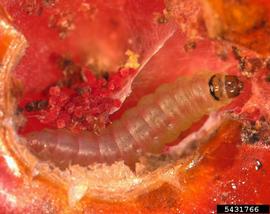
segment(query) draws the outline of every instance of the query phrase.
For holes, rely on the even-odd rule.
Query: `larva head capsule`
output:
[[[241,91],[243,88],[243,82],[239,80],[239,78],[238,77],[233,75],[220,74],[216,74],[212,76],[211,77],[209,81],[209,87],[210,93],[215,100],[225,100],[229,98],[233,98],[239,95]]]

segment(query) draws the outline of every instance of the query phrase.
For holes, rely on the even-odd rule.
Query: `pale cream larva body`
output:
[[[143,97],[139,102],[137,106],[125,112],[121,119],[115,121],[109,126],[98,136],[93,133],[86,132],[76,135],[66,130],[46,130],[32,133],[26,137],[27,141],[27,145],[34,154],[42,159],[49,160],[58,165],[77,164],[84,166],[97,162],[110,164],[118,160],[123,160],[129,164],[135,162],[141,154],[150,153],[157,153],[161,152],[165,145],[175,140],[181,133],[189,128],[192,124],[211,112],[215,111],[229,103],[232,97],[238,96],[242,87],[241,83],[236,76],[209,73],[207,74],[195,75],[191,77],[181,77],[173,83],[161,85],[154,93]]]

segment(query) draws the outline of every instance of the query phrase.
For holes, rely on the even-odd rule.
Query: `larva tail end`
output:
[[[32,152],[36,154],[40,153],[43,149],[43,147],[42,142],[38,139],[36,138],[34,134],[31,134],[26,137],[27,142],[27,146],[30,150]]]
[[[50,154],[54,149],[56,145],[55,137],[55,133],[48,130],[45,130],[41,132],[34,132],[25,136],[26,141],[26,145],[30,151],[34,154],[38,156],[44,156],[44,159],[47,155],[48,157]]]

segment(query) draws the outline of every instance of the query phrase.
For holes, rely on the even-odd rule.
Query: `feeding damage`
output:
[[[269,145],[270,143],[270,125],[268,121],[263,117],[255,121],[244,121],[242,126],[241,135],[241,139],[243,143],[250,144],[254,144],[261,143],[265,145]]]
[[[14,103],[13,96],[16,96],[16,89],[13,90],[12,87],[15,83],[10,74],[12,70],[17,64],[20,59],[23,55],[27,46],[27,42],[23,35],[16,30],[16,29],[11,26],[9,17],[7,17],[6,13],[1,13],[4,9],[0,8],[0,63],[1,64],[0,69],[0,80],[2,84],[0,85],[1,89],[1,93],[0,96],[2,101],[0,107],[1,116],[0,118],[2,122],[7,118],[12,118],[13,114]]]
[[[116,125],[110,125],[108,121],[102,122],[104,118],[98,119],[98,124],[78,126],[73,131],[82,133],[75,133],[64,130],[46,130],[39,134],[29,145],[31,151],[42,160],[38,160],[33,171],[33,176],[42,175],[54,176],[56,172],[69,181],[67,185],[70,203],[72,206],[90,191],[90,196],[112,199],[117,194],[115,189],[125,191],[140,186],[142,188],[146,179],[134,175],[121,159],[128,163],[136,161],[141,154],[151,152],[159,154],[164,146],[183,130],[190,127],[199,118],[209,113],[207,108],[218,110],[229,102],[229,98],[237,97],[242,89],[242,84],[236,76],[224,75],[212,76],[208,74],[202,83],[197,79],[193,81],[189,78],[181,78],[177,83],[183,92],[178,100],[172,100],[173,95],[167,95],[169,90],[176,86],[160,86],[158,95],[150,95],[144,98],[140,103],[145,102],[141,106],[127,112],[124,116],[125,118],[115,122]],[[49,88],[44,98],[25,103],[20,107],[28,114],[45,112],[49,109],[53,114],[60,108],[61,113],[54,117],[54,128],[64,128],[72,130],[75,124],[83,124],[84,118],[80,98],[92,101],[93,86],[90,81],[100,82],[101,88],[113,90],[114,85],[109,87],[112,76],[105,72],[98,78],[92,76],[92,72],[82,67],[76,62],[61,56],[61,64],[64,76],[59,82]],[[177,176],[178,167],[162,171],[158,171],[146,178],[150,186],[156,185],[150,182],[155,174],[160,179],[177,186],[173,181]],[[66,100],[62,103],[62,97],[68,97],[68,100],[79,100],[78,104],[79,110],[67,109]],[[58,165],[74,165],[64,172],[57,168],[51,169],[49,162],[54,162]],[[118,75],[129,75],[129,69],[120,69]],[[108,189],[99,195],[99,191],[104,183],[108,184]],[[137,66],[135,61],[137,57],[128,53],[131,63]],[[137,169],[138,174],[149,171],[141,166],[141,171]],[[48,167],[44,172],[38,167],[43,164]],[[179,113],[174,106],[180,105],[183,112]],[[155,165],[163,157],[153,158]],[[106,102],[106,113],[112,107]],[[86,167],[81,171],[81,167],[76,168],[75,163]],[[116,198],[127,199],[123,195],[119,193]],[[155,117],[156,112],[163,117],[159,120]],[[39,117],[43,119],[51,118],[47,111],[47,116]],[[67,88],[72,90],[72,95],[66,93]],[[121,140],[126,143],[120,148],[119,144]],[[102,166],[98,164],[93,166],[94,162],[105,163]],[[126,160],[132,157],[135,148],[134,160]],[[90,138],[94,138],[92,145],[88,142]],[[175,128],[179,122],[181,131]],[[111,190],[115,195],[107,196]],[[86,134],[86,130],[95,134]],[[105,103],[104,99],[97,103]],[[71,118],[65,117],[71,113]],[[128,141],[123,138],[128,135]],[[112,145],[108,139],[113,139]],[[219,97],[219,101],[212,99]],[[201,103],[205,104],[201,110]],[[128,127],[124,129],[122,124]],[[117,77],[115,82],[119,83]],[[146,121],[147,116],[150,122]],[[106,163],[111,164],[110,168]],[[46,143],[42,142],[45,138]],[[105,131],[110,129],[114,131]],[[177,121],[173,120],[178,117]],[[150,146],[150,149],[145,147]]]
[[[17,166],[17,162],[13,158],[9,150],[11,147],[11,145],[6,145],[3,143],[12,137],[11,133],[6,130],[12,129],[12,119],[14,112],[14,102],[15,104],[14,96],[16,96],[16,91],[12,88],[14,85],[14,81],[11,77],[11,73],[12,69],[16,66],[18,62],[24,54],[27,46],[27,42],[24,36],[14,28],[11,24],[12,20],[6,10],[0,6],[0,124],[1,122],[0,131],[0,138],[1,152],[6,152],[5,158],[11,169],[16,175],[20,175],[20,173]]]
[[[159,153],[164,145],[170,142],[178,136],[182,129],[186,129],[195,121],[199,119],[210,111],[215,110],[228,103],[229,96],[225,96],[222,101],[216,102],[210,92],[209,81],[213,76],[211,74],[197,75],[193,78],[181,78],[173,84],[161,86],[154,95],[145,96],[135,110],[129,110],[120,121],[117,121],[104,131],[100,133],[100,136],[89,134],[74,135],[70,132],[66,131],[44,131],[39,133],[37,138],[33,132],[34,140],[28,145],[36,155],[54,162],[59,166],[74,164],[78,164],[84,166],[97,162],[113,163],[117,160],[124,160],[129,166],[141,155],[141,151]],[[76,177],[77,172],[79,177],[73,179],[80,180],[79,185],[85,186],[83,189],[84,193],[80,191],[74,195],[79,198],[75,199],[70,195],[71,205],[82,198],[87,191],[89,183],[84,185],[81,179],[81,174],[76,169],[71,175]],[[30,112],[37,110],[43,110],[48,107],[49,102],[43,101],[35,101],[26,105],[24,109]],[[226,81],[221,84],[215,86],[215,89],[222,91],[227,95],[226,86]],[[78,191],[79,186],[75,185],[69,184],[69,192],[73,193]],[[232,81],[232,84],[238,92],[243,88]],[[202,102],[205,105],[203,109],[199,108],[191,109],[191,105],[201,106]],[[167,181],[172,179],[166,171],[163,179]],[[65,79],[65,81],[60,81],[60,86],[66,86],[70,82]],[[171,97],[166,95],[171,88],[175,93]],[[132,177],[130,182],[134,182],[134,175],[128,170],[126,172]],[[221,77],[219,81],[223,81],[230,76],[218,75]],[[130,140],[123,141],[124,134],[130,136]],[[164,127],[168,127],[168,132],[162,132]],[[137,148],[140,148],[135,155],[136,157],[132,155]],[[93,176],[90,171],[86,173],[89,177]],[[123,128],[124,123],[129,129],[128,131]],[[43,170],[36,169],[39,175]],[[157,117],[157,113],[164,116],[160,118]],[[55,91],[55,86],[48,91]],[[126,146],[127,141],[132,145]],[[178,117],[178,122],[173,119]],[[151,139],[154,139],[153,144],[151,144]],[[117,154],[117,149],[122,155]],[[114,138],[115,142],[109,140]],[[83,95],[83,92],[76,95]],[[182,110],[186,114],[181,114]],[[93,138],[93,142],[88,141]],[[214,84],[210,83],[211,88]],[[239,80],[234,76],[235,80]],[[122,145],[118,144],[122,141]],[[141,121],[140,117],[144,118]],[[131,128],[136,126],[136,129]],[[40,135],[42,140],[39,140]],[[174,173],[171,174],[174,178]],[[61,174],[67,172],[63,171]]]

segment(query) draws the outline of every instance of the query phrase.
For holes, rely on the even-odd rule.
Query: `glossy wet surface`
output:
[[[179,169],[179,175],[172,181],[166,182],[156,189],[142,195],[138,198],[125,203],[113,203],[98,201],[86,197],[73,209],[77,211],[121,213],[126,212],[141,212],[170,213],[193,212],[198,213],[214,211],[216,203],[253,203],[257,202],[268,203],[270,197],[267,191],[269,173],[267,167],[269,160],[268,145],[258,139],[255,144],[242,143],[240,139],[240,128],[238,122],[231,122],[221,128],[215,138],[211,140],[206,148],[201,148],[202,158],[198,165],[191,168],[185,165]],[[133,105],[146,93],[153,91],[160,83],[169,82],[177,76],[186,74],[191,76],[195,71],[207,69],[232,72],[239,74],[238,65],[238,60],[234,58],[230,48],[225,50],[229,53],[226,60],[215,51],[220,48],[213,42],[207,39],[196,42],[196,48],[187,51],[183,48],[186,43],[185,37],[179,32],[175,33],[164,25],[155,28],[152,19],[141,18],[137,15],[137,10],[147,17],[153,17],[154,12],[160,13],[165,6],[158,2],[154,6],[150,3],[146,5],[140,1],[136,1],[134,10],[127,9],[134,24],[135,31],[128,31],[141,35],[142,45],[136,51],[145,57],[143,47],[156,47],[148,62],[133,83],[133,92],[121,110],[113,117],[118,118],[127,108]],[[49,16],[57,12],[57,6],[49,5],[44,8],[45,12],[41,13],[39,8],[23,7],[15,2],[3,1],[3,3],[14,17],[14,23],[26,36],[30,44],[27,54],[15,72],[17,76],[23,81],[26,91],[39,90],[57,78],[54,66],[49,63],[49,55],[54,51],[64,53],[73,49],[74,45],[66,45],[73,43],[76,33],[72,36],[72,31],[77,32],[72,26],[48,27]],[[31,172],[22,168],[17,169],[15,164],[6,156],[2,156],[1,193],[1,198],[3,209],[24,212],[34,211],[51,212],[70,211],[66,192],[57,186],[38,178],[33,182]],[[252,81],[252,97],[245,106],[243,111],[254,120],[262,114],[267,118],[268,114],[267,108],[269,104],[267,98],[269,85],[266,80],[268,72],[265,68],[256,72]],[[109,41],[104,49],[110,48],[116,51],[121,46],[119,54],[114,54],[115,58],[109,64],[114,66],[120,62],[123,51],[127,46],[117,45],[112,47]],[[113,5],[102,5],[109,10],[117,8],[124,2],[118,1]],[[106,40],[107,31],[105,27],[105,32],[97,30],[96,33]],[[250,95],[243,94],[238,102],[243,104]],[[128,38],[124,32],[119,39],[120,44]],[[71,6],[60,3],[59,6],[69,10]],[[122,32],[126,25],[122,23],[119,31]],[[90,40],[98,41],[97,37],[93,35]],[[146,30],[148,26],[158,31]],[[110,52],[104,55],[110,59]],[[22,1],[22,4],[28,3],[32,1]],[[59,36],[59,30],[64,32]],[[79,45],[73,50],[78,50]],[[156,36],[155,32],[161,32]],[[5,148],[3,143],[1,148]],[[259,109],[259,113],[255,112]]]

